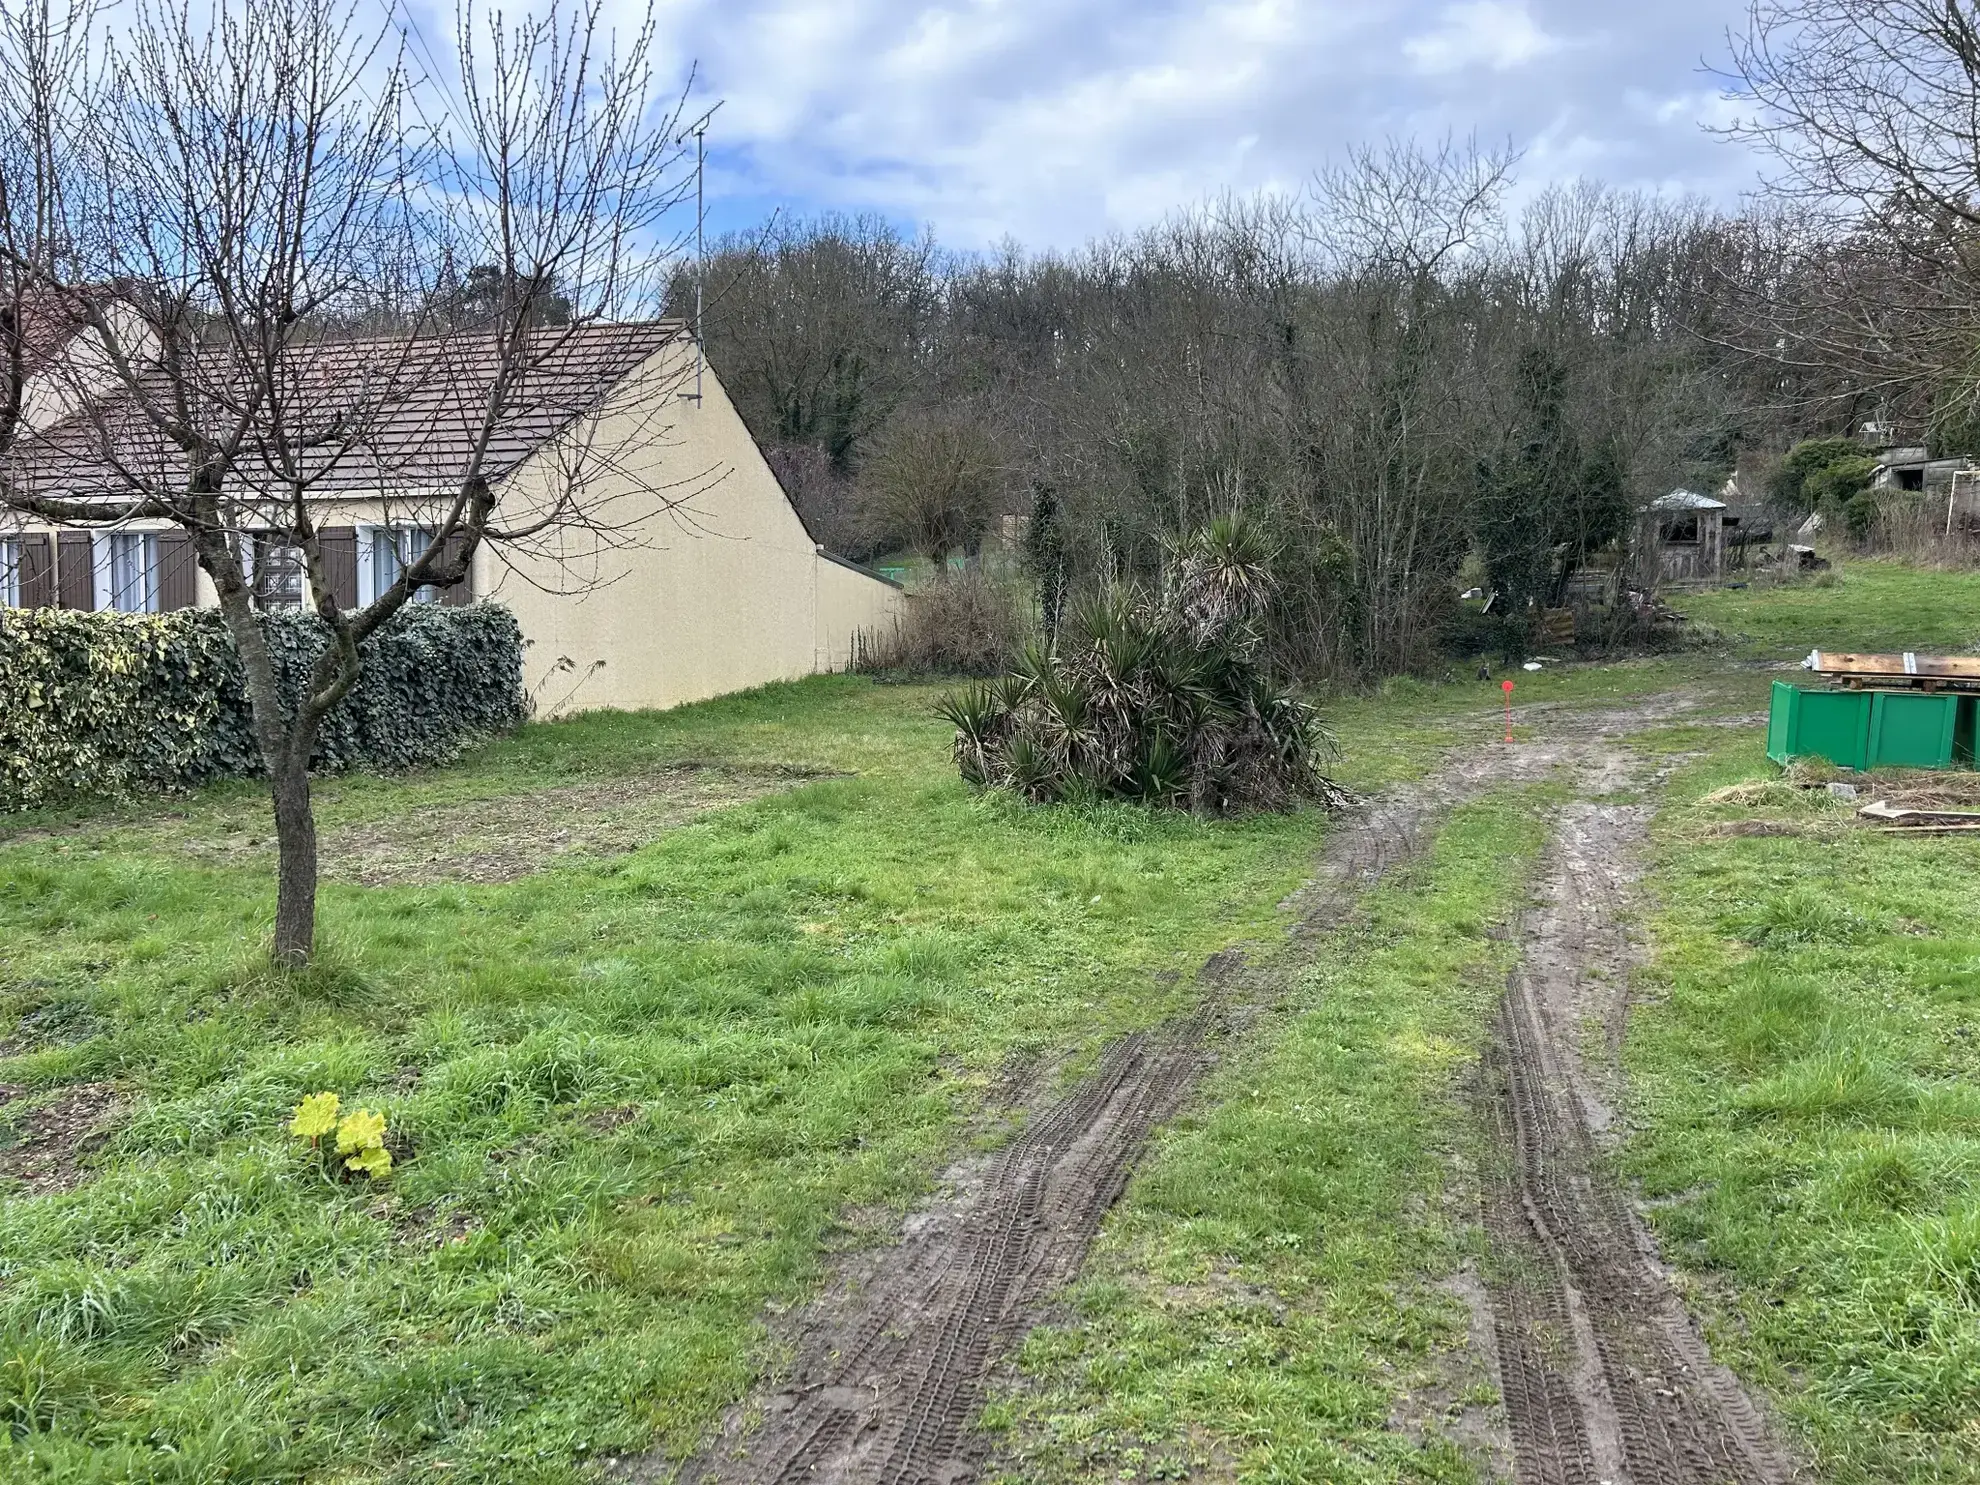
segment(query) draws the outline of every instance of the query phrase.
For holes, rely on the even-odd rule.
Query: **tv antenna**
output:
[[[695,141],[695,192],[696,212],[695,235],[695,292],[692,333],[696,349],[695,388],[688,396],[700,406],[703,399],[703,379],[706,360],[703,323],[705,287],[705,178],[706,136],[711,119],[722,104],[720,99],[683,131],[683,138],[691,134]]]

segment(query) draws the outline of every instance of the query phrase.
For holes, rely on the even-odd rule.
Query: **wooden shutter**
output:
[[[440,603],[455,606],[467,605],[473,601],[471,570],[458,584],[438,590]],[[466,538],[457,534],[448,539],[447,557],[450,562],[456,558],[456,554],[466,545]]]
[[[57,536],[57,602],[60,607],[84,611],[94,610],[95,604],[93,541],[88,533],[64,532]]]
[[[329,527],[318,532],[318,549],[325,580],[339,609],[349,611],[359,607],[357,533],[355,527]]]
[[[18,589],[20,605],[24,608],[50,607],[55,602],[55,578],[51,540],[46,532],[20,536],[18,543]]]
[[[190,537],[185,532],[162,532],[158,537],[158,608],[162,612],[193,608],[197,600],[196,557]]]

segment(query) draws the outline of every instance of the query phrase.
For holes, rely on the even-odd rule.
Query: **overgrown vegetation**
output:
[[[864,669],[922,676],[964,675],[986,677],[1001,673],[1018,653],[1032,628],[1026,596],[1015,584],[978,570],[938,571],[934,579],[913,593],[898,628],[865,657]]]
[[[1159,597],[1121,587],[1082,598],[1050,644],[1029,647],[1003,679],[946,698],[941,714],[956,727],[955,753],[960,772],[971,784],[1007,789],[1032,802],[1124,799],[1211,814],[1288,806],[1305,797],[1338,804],[1346,797],[1320,770],[1335,744],[1313,709],[1275,679],[1264,660],[1263,623],[1275,586],[1268,551],[1255,527],[1228,516],[1206,526],[1178,549]]]
[[[37,808],[72,796],[189,788],[221,778],[262,776],[263,770],[235,643],[218,611],[193,609],[159,616],[0,607],[0,811]],[[468,742],[510,729],[526,716],[520,630],[507,608],[485,603],[472,608],[414,607],[400,612],[367,648],[363,670],[317,733],[311,764],[320,771],[362,767],[400,769],[446,762]],[[291,610],[266,614],[259,620],[279,692],[293,703],[332,636],[316,615]]]

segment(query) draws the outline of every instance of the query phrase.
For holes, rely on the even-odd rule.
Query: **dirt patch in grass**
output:
[[[74,1190],[88,1177],[81,1160],[102,1144],[119,1108],[114,1085],[103,1081],[64,1087],[39,1104],[29,1105],[30,1092],[18,1085],[0,1085],[0,1180],[18,1182],[30,1195]]]
[[[369,885],[402,885],[447,882],[497,883],[517,880],[569,856],[605,858],[637,850],[658,836],[712,811],[786,791],[826,774],[792,767],[685,764],[620,778],[447,803],[326,830],[320,844],[322,874],[327,878]],[[272,841],[261,829],[181,842],[187,854],[228,863],[272,853]]]
[[[1615,1143],[1629,977],[1639,955],[1629,927],[1649,809],[1584,799],[1565,810],[1532,907],[1522,921],[1523,962],[1510,978],[1485,1063],[1484,1112],[1496,1166],[1487,1182],[1485,1210],[1492,1259],[1486,1272],[1500,1379],[1520,1483],[1629,1479],[1641,1485],[1687,1485],[1730,1479],[1752,1485],[1791,1481],[1796,1475],[1767,1414],[1711,1353],[1625,1194],[1602,1178],[1601,1155]]]

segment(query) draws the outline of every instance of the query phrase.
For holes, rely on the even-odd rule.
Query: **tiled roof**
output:
[[[24,376],[34,376],[49,367],[77,333],[76,325],[52,294],[28,293],[15,307]]]
[[[288,405],[301,409],[302,430],[324,441],[301,455],[315,495],[446,487],[458,481],[481,430],[501,363],[494,340],[476,334],[416,338],[390,337],[328,341],[294,347],[285,377]],[[688,333],[678,320],[540,328],[532,332],[502,415],[492,421],[484,472],[497,481],[633,374],[656,351]],[[17,474],[40,493],[120,491],[130,488],[120,469],[182,486],[186,459],[150,424],[133,394],[123,390],[16,447]],[[273,443],[240,463],[233,478],[236,495],[274,477]],[[222,427],[233,396],[223,391],[199,422]],[[168,385],[163,373],[153,373],[151,390],[162,402]]]

